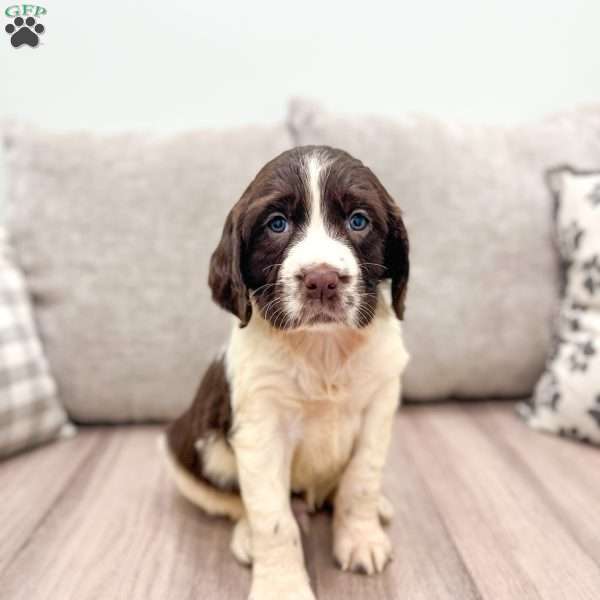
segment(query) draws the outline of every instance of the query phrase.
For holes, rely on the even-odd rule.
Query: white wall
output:
[[[43,19],[47,29],[41,47],[12,49],[4,32],[0,30],[0,114],[22,115],[45,124],[108,127],[218,125],[251,121],[267,121],[282,116],[286,99],[291,94],[310,95],[325,100],[329,106],[345,110],[396,113],[409,108],[475,120],[511,121],[578,102],[600,100],[600,2],[594,0],[417,1],[403,2],[274,1],[172,0],[157,1],[107,0],[99,1],[45,0],[48,13]],[[16,2],[5,0],[3,7]]]
[[[473,121],[512,122],[578,103],[600,101],[600,4],[599,0],[409,1],[364,2],[259,0],[172,0],[135,2],[131,0],[45,0],[43,46],[12,48],[3,27],[9,21],[2,13],[0,36],[0,116],[19,116],[50,127],[89,127],[107,129],[148,127],[164,129],[271,121],[283,117],[289,95],[306,95],[322,100],[332,109],[393,114],[412,109]],[[6,0],[1,7],[16,3]]]

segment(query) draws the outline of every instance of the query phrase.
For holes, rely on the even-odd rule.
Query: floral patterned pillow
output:
[[[532,427],[600,445],[600,172],[576,171],[568,166],[549,170],[547,180],[556,202],[556,228],[561,261],[562,283],[562,301],[551,354],[548,359],[545,370],[536,387],[531,404],[520,406],[520,411]]]

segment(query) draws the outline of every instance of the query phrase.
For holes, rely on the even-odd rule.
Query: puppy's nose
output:
[[[333,299],[337,293],[337,289],[340,278],[339,273],[335,270],[328,267],[317,267],[305,273],[303,279],[304,284],[308,298],[321,301]]]

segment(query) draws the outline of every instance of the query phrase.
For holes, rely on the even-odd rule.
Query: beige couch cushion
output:
[[[165,136],[135,134],[98,136],[87,133],[54,134],[14,126],[6,134],[9,184],[8,221],[17,254],[34,299],[41,332],[62,400],[72,418],[82,421],[158,420],[173,417],[191,401],[201,373],[215,351],[224,343],[229,326],[229,317],[212,303],[207,283],[207,267],[210,254],[219,239],[226,214],[262,164],[292,144],[284,125],[217,132],[203,131]]]
[[[343,148],[370,165],[404,211],[411,242],[411,269],[405,327],[408,348],[412,356],[403,385],[407,398],[422,399],[449,397],[520,396],[530,394],[542,369],[549,344],[551,319],[558,305],[558,260],[552,242],[552,203],[542,175],[547,167],[566,161],[586,169],[600,164],[600,107],[571,112],[513,128],[463,126],[422,116],[407,116],[401,120],[330,114],[310,102],[295,101],[289,117],[297,144],[326,144]]]

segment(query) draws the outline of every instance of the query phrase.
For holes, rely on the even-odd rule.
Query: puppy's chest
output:
[[[351,457],[356,438],[360,429],[361,413],[352,397],[339,398],[335,401],[325,399],[305,401],[291,420],[290,429],[290,440],[293,445],[293,454],[291,476],[293,490],[305,493],[307,503],[312,506],[320,506],[335,488],[339,479]]]
[[[334,490],[351,457],[360,430],[363,411],[374,393],[368,375],[372,370],[368,359],[359,360],[357,356],[345,361],[335,352],[316,352],[309,361],[306,356],[297,361],[288,360],[285,379],[278,407],[287,415],[288,433],[293,452],[291,479],[293,491],[304,493],[308,504],[316,507],[322,504]]]

